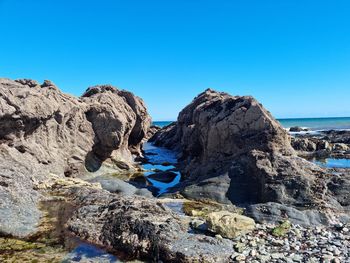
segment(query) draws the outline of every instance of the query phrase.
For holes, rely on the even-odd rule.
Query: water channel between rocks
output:
[[[1,237],[0,248],[0,262],[29,262],[33,263],[44,262],[61,262],[65,263],[74,262],[121,262],[117,255],[111,254],[95,246],[86,243],[71,236],[64,228],[64,224],[75,208],[70,203],[60,200],[46,201],[41,203],[41,209],[44,215],[39,232],[28,240],[21,240]],[[167,192],[169,188],[176,186],[181,180],[181,173],[175,169],[177,160],[175,153],[167,149],[156,147],[149,143],[144,143],[145,158],[149,161],[141,166],[145,171],[137,176],[143,178],[143,180],[128,180],[124,179],[123,183],[127,184],[136,185],[142,188],[150,190],[155,198]],[[329,158],[322,160],[316,159],[311,161],[322,167],[331,168],[350,168],[350,160],[346,159],[335,159]],[[169,200],[163,203],[180,215],[184,215],[183,210],[183,202],[180,200]],[[99,180],[103,186],[103,180],[114,180],[120,184],[122,176],[114,175],[99,176]],[[166,178],[160,178],[163,174]],[[138,181],[142,181],[141,185]]]
[[[40,208],[43,213],[42,221],[38,232],[33,236],[25,240],[4,237],[0,237],[0,262],[28,262],[33,263],[46,262],[61,263],[80,262],[124,262],[118,259],[118,255],[111,254],[93,245],[84,242],[72,236],[65,230],[64,225],[74,210],[74,206],[68,202],[62,199],[53,197],[53,200],[41,202]],[[138,186],[144,188],[148,188],[153,194],[156,197],[167,192],[168,189],[176,185],[180,182],[181,176],[180,172],[176,170],[176,156],[173,152],[163,148],[156,147],[148,143],[144,143],[144,149],[148,162],[142,165],[144,172],[139,173],[138,177],[144,177],[143,184]],[[123,176],[117,175],[105,175],[90,179],[88,180],[94,182],[94,181],[101,182],[102,187],[112,185],[114,180],[116,184],[124,183],[123,188],[137,184],[137,181],[127,180],[122,181]],[[182,205],[182,201],[171,200],[164,204],[177,213],[183,216]],[[162,174],[168,178],[161,178]],[[140,261],[131,261],[134,262],[142,262]],[[152,177],[156,174],[160,175]]]

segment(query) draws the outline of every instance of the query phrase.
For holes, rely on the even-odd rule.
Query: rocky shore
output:
[[[178,153],[181,169],[184,176],[184,181],[176,190],[187,198],[202,200],[208,199],[223,203],[229,203],[247,208],[248,215],[259,221],[280,221],[287,216],[293,223],[308,225],[337,223],[349,220],[348,208],[350,204],[342,193],[349,191],[348,175],[341,176],[341,181],[329,171],[299,157],[291,145],[291,137],[287,132],[271,115],[267,110],[252,97],[235,97],[225,93],[220,93],[209,89],[199,95],[186,107],[180,112],[177,122],[157,132],[151,140],[157,145],[170,148]]]
[[[350,159],[350,131],[346,130],[323,130],[325,131],[309,132],[295,134],[292,138],[292,144],[293,148],[297,151],[299,155],[304,157],[311,158],[315,157],[318,158],[326,158],[330,157],[335,158],[343,158]]]
[[[350,262],[350,172],[346,169],[323,168],[302,158],[326,153],[330,156],[346,158],[349,150],[349,133],[334,131],[311,134],[290,135],[261,104],[251,97],[240,97],[209,90],[198,95],[179,115],[177,122],[161,129],[151,125],[151,119],[142,100],[131,93],[106,85],[91,87],[79,98],[62,93],[52,82],[46,81],[42,84],[26,79],[18,80],[0,79],[0,262],[75,262],[72,258],[78,246],[94,247],[100,253],[98,257],[92,257],[86,262],[107,262],[140,260],[150,262]],[[146,151],[142,146],[148,140],[163,151]],[[168,159],[160,155],[167,152],[176,156]]]

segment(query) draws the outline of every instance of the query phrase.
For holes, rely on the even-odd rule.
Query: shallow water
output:
[[[116,256],[109,253],[94,246],[88,244],[72,236],[65,227],[65,224],[75,208],[72,204],[60,198],[59,199],[41,202],[40,209],[43,213],[43,217],[39,226],[37,233],[24,240],[9,238],[0,238],[0,262],[50,262],[54,263],[69,262],[119,262]]]
[[[325,159],[321,159],[317,160],[317,159],[312,160],[312,162],[322,167],[329,168],[350,168],[350,159],[340,159],[332,158],[329,158]]]
[[[180,172],[176,171],[175,165],[177,161],[176,154],[172,151],[164,148],[158,147],[146,142],[143,147],[147,158],[149,162],[141,166],[147,171],[143,174],[149,182],[158,190],[157,195],[158,196],[167,192],[169,188],[176,186],[180,182],[181,178]],[[176,177],[172,181],[167,183],[158,181],[154,179],[147,177],[152,174],[156,171],[170,171],[170,170],[176,174]]]
[[[107,263],[122,262],[117,259],[117,257],[111,254],[106,253],[105,251],[98,248],[92,245],[83,243],[78,246],[72,251],[63,259],[62,263],[81,262],[92,262]]]
[[[177,159],[176,155],[177,154],[172,151],[165,148],[159,147],[154,146],[152,143],[147,142],[143,144],[143,148],[150,163],[155,164],[165,164],[163,163],[175,164],[177,163]]]

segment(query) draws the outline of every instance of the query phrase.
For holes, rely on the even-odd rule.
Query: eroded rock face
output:
[[[217,92],[209,89],[199,95],[186,107],[180,112],[177,122],[166,127],[154,135],[152,140],[156,145],[168,147],[179,152],[179,159],[185,179],[180,189],[182,194],[186,197],[197,199],[213,199],[217,201],[238,204],[250,204],[270,202],[276,202],[301,207],[307,207],[311,205],[319,205],[342,209],[341,204],[335,200],[332,192],[328,191],[326,184],[330,177],[323,169],[297,156],[290,143],[290,136],[265,108],[252,97],[241,97]]]
[[[31,229],[37,220],[38,211],[36,207],[39,194],[32,187],[33,183],[43,180],[53,174],[60,176],[78,176],[88,172],[93,172],[111,169],[115,170],[132,169],[134,164],[133,157],[141,153],[141,143],[148,131],[151,121],[143,101],[129,92],[119,90],[108,85],[89,88],[82,97],[78,98],[63,93],[50,81],[45,81],[41,86],[35,81],[25,79],[14,81],[7,79],[0,79],[0,147],[1,161],[4,169],[0,169],[0,193],[2,201],[0,205],[0,213],[9,215],[17,209],[25,216],[36,215],[31,219],[25,220],[20,224]],[[5,227],[11,225],[11,216],[1,218],[0,231],[17,234]],[[33,224],[26,223],[27,220]]]
[[[50,171],[57,174],[73,175],[82,172],[86,168],[90,170],[97,170],[103,161],[107,159],[121,160],[127,163],[133,163],[132,153],[140,155],[140,144],[148,130],[151,121],[144,104],[141,99],[126,91],[120,91],[108,85],[89,88],[81,98],[76,98],[62,93],[51,82],[46,81],[40,86],[29,80],[12,81],[7,79],[0,79],[0,138],[3,144],[9,145],[17,149],[24,154],[28,153],[36,157],[37,161],[48,166]]]

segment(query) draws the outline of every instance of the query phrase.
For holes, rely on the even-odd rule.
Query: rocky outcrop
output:
[[[233,252],[233,242],[226,239],[218,239],[202,235],[195,235],[188,233],[188,223],[156,200],[148,200],[137,196],[129,197],[111,194],[102,190],[82,188],[70,188],[66,194],[69,196],[76,196],[75,201],[80,207],[75,213],[68,223],[68,227],[70,231],[80,238],[86,240],[91,243],[107,248],[111,251],[118,252],[123,251],[127,258],[125,259],[140,258],[156,262],[160,261],[167,262],[229,262],[229,259]]]
[[[8,79],[0,79],[0,153],[1,157],[0,184],[1,201],[0,206],[0,231],[6,234],[26,235],[34,228],[39,216],[37,205],[40,194],[33,189],[36,182],[47,179],[51,174],[74,177],[90,172],[115,171],[134,168],[134,156],[141,154],[141,143],[149,128],[151,120],[142,100],[129,92],[119,90],[109,85],[97,86],[88,89],[82,97],[78,98],[62,93],[52,82],[46,81],[40,85],[35,81],[25,79],[13,81]],[[14,224],[12,220],[14,215],[19,215],[18,225]]]
[[[329,157],[340,158],[350,158],[350,132],[345,130],[331,130],[329,131],[320,131],[312,133],[297,134],[292,137],[292,144],[293,148],[297,151],[300,156],[325,158]]]
[[[299,157],[291,146],[289,134],[283,128],[262,105],[250,96],[240,97],[218,92],[209,89],[199,95],[186,107],[180,112],[177,122],[166,127],[153,136],[152,140],[156,145],[168,147],[177,151],[184,178],[180,191],[185,197],[197,199],[213,199],[220,202],[239,204],[243,205],[270,202],[280,203],[301,208],[313,206],[343,210],[342,206],[328,189],[327,185],[330,175],[319,167]]]

